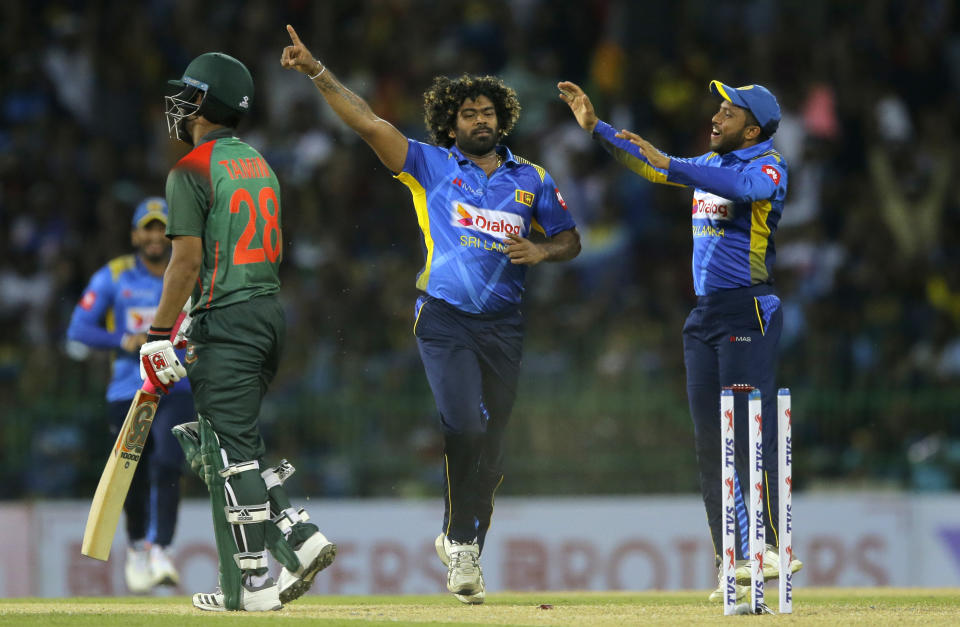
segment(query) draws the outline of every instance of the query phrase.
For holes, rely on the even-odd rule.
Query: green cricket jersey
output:
[[[166,236],[197,236],[203,239],[203,260],[197,286],[193,294],[193,313],[249,300],[254,297],[277,293],[280,283],[278,273],[282,255],[280,186],[276,176],[263,157],[254,149],[234,136],[232,129],[219,129],[206,135],[194,149],[179,161],[169,173],[166,184],[166,197],[169,208]]]

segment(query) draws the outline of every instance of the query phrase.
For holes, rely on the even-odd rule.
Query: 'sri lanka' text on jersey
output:
[[[68,339],[95,348],[115,351],[112,368],[112,377],[107,389],[107,401],[131,400],[142,385],[139,369],[139,355],[121,350],[122,335],[146,333],[152,324],[162,291],[163,279],[151,273],[137,256],[131,254],[115,258],[94,274],[74,309],[67,332]],[[172,393],[189,392],[189,384],[185,379],[176,384]]]
[[[166,197],[169,208],[168,236],[195,236],[203,239],[203,260],[197,286],[193,294],[194,312],[228,305],[277,292],[280,284],[278,272],[282,256],[281,206],[279,181],[266,161],[255,149],[233,136],[230,129],[220,129],[207,134],[169,173],[166,185]]]
[[[422,237],[425,261],[416,283],[419,289],[468,313],[491,313],[516,309],[523,296],[526,266],[512,264],[505,252],[508,233],[527,237],[534,228],[550,237],[576,226],[552,178],[543,168],[513,155],[504,145],[496,148],[504,163],[488,177],[485,172],[456,147],[445,148],[408,139],[408,152],[402,171],[396,177],[410,189]]]
[[[722,290],[772,282],[772,268],[776,257],[774,234],[781,217],[787,188],[787,165],[769,140],[721,155],[713,152],[690,159],[671,157],[670,169],[662,170],[652,166],[631,142],[614,137],[617,131],[608,124],[600,121],[593,132],[603,145],[618,161],[652,182],[695,188],[692,206],[693,258],[692,262],[693,282],[696,294],[703,295]]]

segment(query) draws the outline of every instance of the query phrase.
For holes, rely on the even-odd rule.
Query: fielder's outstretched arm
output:
[[[680,186],[685,186],[667,179],[671,157],[664,155],[638,135],[624,131],[617,131],[599,119],[589,98],[579,85],[568,81],[561,81],[558,85],[560,99],[568,105],[581,128],[594,135],[605,149],[621,164],[650,181],[656,183]]]
[[[286,68],[294,69],[310,77],[329,105],[342,121],[360,135],[373,149],[384,165],[395,173],[400,172],[405,162],[408,147],[407,138],[391,124],[375,115],[365,101],[341,84],[329,69],[315,58],[301,41],[292,26],[287,25],[287,30],[292,42],[290,46],[284,48],[281,59],[281,65]]]

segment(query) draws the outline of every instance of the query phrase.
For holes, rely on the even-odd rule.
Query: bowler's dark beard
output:
[[[483,156],[492,151],[496,144],[497,140],[497,134],[496,129],[492,129],[489,135],[474,136],[469,134],[457,133],[456,143],[462,152],[476,156]]]

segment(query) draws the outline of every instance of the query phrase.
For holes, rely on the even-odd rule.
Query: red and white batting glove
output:
[[[185,349],[188,343],[187,335],[193,318],[187,313],[186,315],[182,314],[184,317],[173,339],[173,346],[177,349]]]
[[[149,380],[156,388],[164,393],[168,393],[173,384],[186,376],[186,371],[175,354],[172,343],[169,339],[148,342],[140,348],[140,374],[142,380]]]

